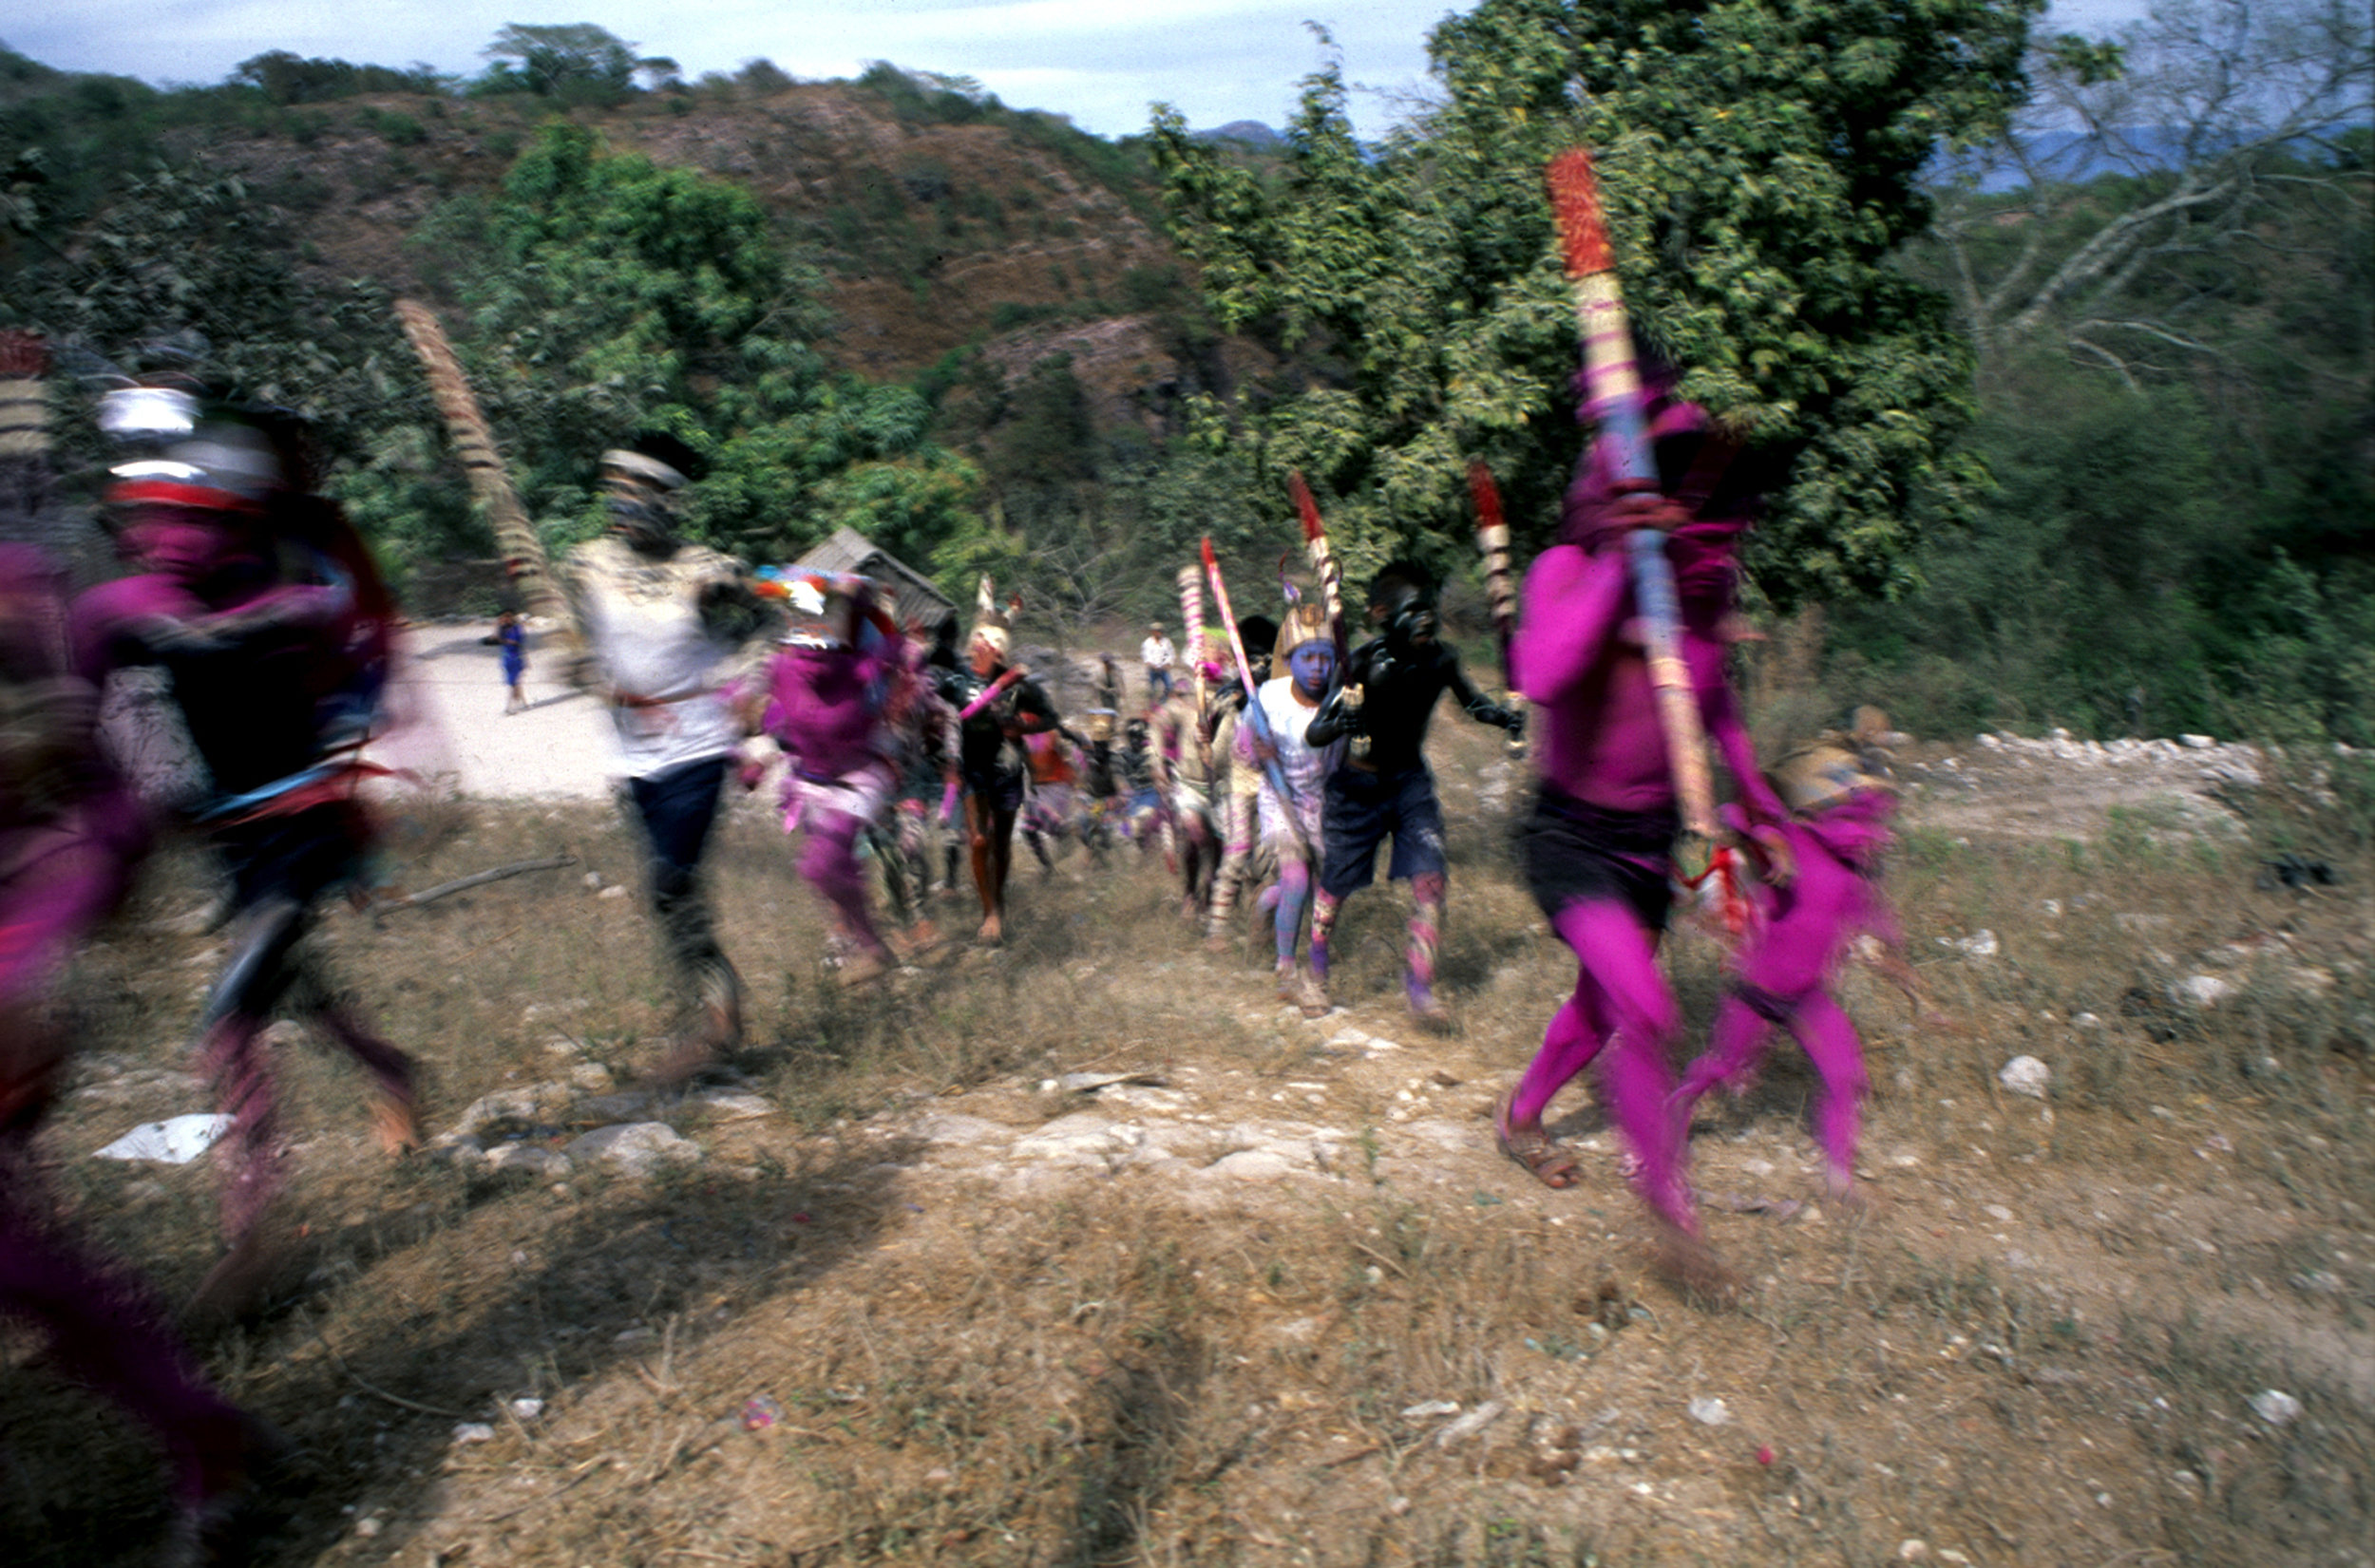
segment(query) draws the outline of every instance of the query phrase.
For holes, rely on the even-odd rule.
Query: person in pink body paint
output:
[[[303,943],[322,898],[361,884],[376,831],[354,788],[370,768],[358,755],[377,721],[396,607],[360,538],[332,503],[310,493],[307,449],[294,416],[174,388],[135,387],[108,394],[101,425],[126,440],[165,428],[164,456],[120,465],[108,500],[132,573],[83,594],[71,607],[69,636],[76,671],[98,686],[110,671],[141,663],[163,667],[213,789],[200,813],[230,877],[235,906],[233,952],[200,1016],[201,1047],[221,1109],[235,1120],[217,1162],[226,1171],[220,1204],[226,1253],[199,1291],[201,1315],[236,1315],[256,1305],[273,1260],[263,1224],[287,1181],[288,1150],[266,1028],[276,1011],[293,1010],[354,1059],[372,1080],[374,1134],[390,1154],[418,1145],[412,1063],[326,982]]]
[[[175,1511],[167,1560],[199,1553],[250,1496],[257,1464],[278,1445],[266,1426],[224,1399],[208,1382],[144,1282],[93,1247],[55,1201],[33,1141],[57,1092],[70,1043],[48,1004],[73,952],[114,910],[147,840],[135,797],[103,762],[96,741],[97,690],[66,671],[61,579],[32,546],[0,542],[0,1316],[33,1329],[59,1372],[116,1404],[152,1432],[168,1460]]]
[[[882,818],[899,786],[899,741],[890,710],[907,675],[902,641],[890,619],[875,608],[873,585],[862,577],[802,580],[791,589],[795,627],[771,663],[770,693],[760,726],[786,752],[788,765],[784,784],[785,829],[806,833],[798,871],[835,911],[843,935],[856,951],[840,972],[846,985],[872,978],[898,962],[869,912],[864,877],[856,858],[856,840]]]
[[[1709,1049],[1687,1067],[1674,1100],[1684,1125],[1694,1103],[1719,1083],[1738,1093],[1766,1053],[1771,1029],[1785,1028],[1799,1040],[1823,1083],[1814,1124],[1826,1157],[1826,1184],[1834,1200],[1852,1200],[1861,1104],[1869,1088],[1857,1031],[1825,988],[1857,936],[1868,932],[1893,947],[1900,937],[1878,882],[1879,864],[1891,839],[1888,824],[1896,802],[1883,764],[1848,745],[1826,741],[1784,759],[1775,771],[1780,793],[1796,815],[1778,830],[1789,878],[1772,890],[1762,927],[1738,956],[1736,979],[1718,1012]]]
[[[1645,413],[1660,463],[1661,493],[1624,493],[1600,443],[1588,447],[1566,497],[1560,538],[1528,571],[1511,658],[1519,690],[1539,711],[1540,795],[1517,837],[1530,887],[1555,932],[1578,957],[1576,989],[1548,1023],[1542,1047],[1501,1108],[1496,1128],[1502,1148],[1547,1185],[1563,1189],[1578,1180],[1574,1160],[1546,1134],[1542,1117],[1555,1093],[1587,1067],[1598,1066],[1600,1097],[1634,1157],[1636,1186],[1664,1233],[1666,1261],[1687,1278],[1715,1282],[1721,1272],[1704,1249],[1685,1177],[1685,1132],[1667,1109],[1674,1080],[1666,1053],[1680,1021],[1656,960],[1667,912],[1670,846],[1680,825],[1672,772],[1636,615],[1624,539],[1638,527],[1664,532],[1680,601],[1682,649],[1705,730],[1741,784],[1752,818],[1773,823],[1787,815],[1759,774],[1727,681],[1720,626],[1734,598],[1734,548],[1749,521],[1745,470],[1694,495],[1711,430],[1702,409],[1658,395]]]

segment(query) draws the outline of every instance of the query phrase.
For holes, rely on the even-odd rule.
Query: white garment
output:
[[[707,635],[698,613],[698,592],[710,581],[731,581],[739,575],[736,561],[706,547],[684,543],[666,561],[654,561],[617,538],[603,538],[572,550],[567,561],[583,629],[613,692],[612,713],[625,774],[643,779],[736,749],[742,730],[712,676],[738,651]]]
[[[1147,668],[1168,670],[1172,666],[1174,659],[1174,649],[1167,638],[1150,636],[1142,642],[1141,654],[1142,662]]]
[[[1341,760],[1346,743],[1342,738],[1316,749],[1303,737],[1319,710],[1317,705],[1306,706],[1294,695],[1292,676],[1280,676],[1261,685],[1256,699],[1268,725],[1270,738],[1276,749],[1278,765],[1292,794],[1295,814],[1316,854],[1320,846],[1321,808],[1325,780]],[[1282,842],[1289,833],[1283,814],[1284,803],[1279,802],[1264,770],[1260,795],[1260,818],[1264,840]],[[1241,723],[1238,743],[1249,751],[1250,727]]]

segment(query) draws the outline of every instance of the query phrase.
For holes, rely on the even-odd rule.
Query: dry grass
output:
[[[2340,886],[2308,896],[2255,888],[2252,852],[2138,825],[2080,846],[1952,841],[1912,830],[1892,877],[1917,966],[1951,1030],[1931,1030],[1860,971],[1845,990],[1872,1052],[1872,1213],[1791,1219],[1711,1208],[1711,1235],[1754,1283],[1740,1311],[1703,1313],[1646,1274],[1634,1208],[1598,1149],[1577,1192],[1548,1195],[1491,1156],[1476,1107],[1522,1060],[1569,971],[1513,878],[1472,785],[1492,738],[1454,730],[1441,745],[1456,866],[1444,967],[1463,1034],[1381,1064],[1344,1064],[1268,1009],[1262,955],[1221,963],[1186,950],[1158,869],[1124,858],[1104,880],[1018,871],[1014,946],[859,995],[827,985],[814,908],[764,817],[737,818],[719,845],[723,928],[754,994],[753,1084],[783,1115],[694,1132],[708,1158],[646,1183],[580,1170],[559,1187],[367,1153],[356,1075],[309,1050],[285,1053],[301,1150],[291,1278],[273,1316],[206,1347],[216,1375],[304,1445],[276,1563],[1349,1563],[1888,1562],[1909,1538],[1972,1562],[2366,1561],[2375,1527],[2375,1139],[2369,1138],[2370,857],[2351,847]],[[327,933],[337,970],[432,1071],[432,1124],[490,1089],[597,1062],[622,1077],[650,1057],[667,1008],[638,897],[602,898],[582,874],[635,886],[634,847],[599,811],[520,807],[421,813],[397,851],[408,885],[567,849],[583,862]],[[86,1219],[177,1294],[210,1260],[211,1171],[104,1166],[73,1157],[138,1119],[196,1106],[190,1088],[104,1071],[174,1067],[211,944],[152,928],[203,895],[194,862],[172,860],[83,969],[76,992],[94,1068],[50,1135],[62,1182]],[[1056,1070],[1161,1065],[1222,1122],[1325,1083],[1326,1119],[1347,1133],[1335,1178],[1260,1187],[950,1165],[917,1128],[937,1110],[1023,1127],[1076,1106],[1038,1087]],[[0,1532],[31,1565],[138,1560],[160,1518],[139,1444],[17,1355],[8,1374]],[[1703,1107],[1697,1167],[1710,1200],[1809,1197],[1816,1165],[1800,1125],[1812,1080],[1786,1051],[1746,1100]],[[1340,985],[1365,1028],[1408,1035],[1390,1011],[1402,910],[1383,890],[1350,906]],[[1720,978],[1711,944],[1684,936],[1672,949],[1678,987],[1701,1026]],[[1415,1154],[1396,1113],[1420,1103],[1473,1129],[1466,1144]],[[2053,1067],[2049,1103],[2004,1096],[1993,1074],[2016,1051]],[[1503,1410],[1464,1442],[1407,1409],[1439,1400]],[[2168,1001],[2170,983],[2203,972],[2236,988],[2207,1013]],[[2272,1428],[2245,1401],[2270,1387],[2301,1400],[2299,1420]],[[1983,964],[1937,944],[1986,927],[2002,950]],[[785,1412],[763,1435],[734,1418],[760,1394]],[[1721,1396],[1733,1421],[1703,1426],[1684,1407]],[[494,1423],[492,1443],[454,1445],[462,1418]],[[548,1402],[526,1423],[496,1412],[521,1395]]]

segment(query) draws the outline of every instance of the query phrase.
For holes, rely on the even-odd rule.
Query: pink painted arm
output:
[[[1521,596],[1520,619],[1510,647],[1514,680],[1527,699],[1539,707],[1561,702],[1599,666],[1629,601],[1629,584],[1623,554],[1613,550],[1595,556],[1568,544],[1546,550],[1529,569]]]
[[[1732,771],[1752,816],[1762,822],[1788,822],[1789,813],[1761,772],[1723,667],[1722,647],[1691,634],[1686,640],[1705,731],[1728,768]]]

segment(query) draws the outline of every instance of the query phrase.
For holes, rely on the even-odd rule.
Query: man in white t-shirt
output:
[[[1150,708],[1167,702],[1171,690],[1171,670],[1175,656],[1173,646],[1165,635],[1160,623],[1150,623],[1148,629],[1149,634],[1141,644],[1141,656],[1146,673],[1148,702]]]
[[[669,961],[694,1019],[651,1079],[680,1083],[719,1063],[738,1046],[741,1033],[739,980],[717,942],[698,869],[726,776],[744,731],[724,690],[740,652],[767,617],[736,560],[676,536],[675,499],[696,459],[682,444],[661,435],[602,456],[612,520],[609,533],[570,552],[564,570],[596,670],[587,673],[608,699],[627,787],[650,851],[650,895]]]

